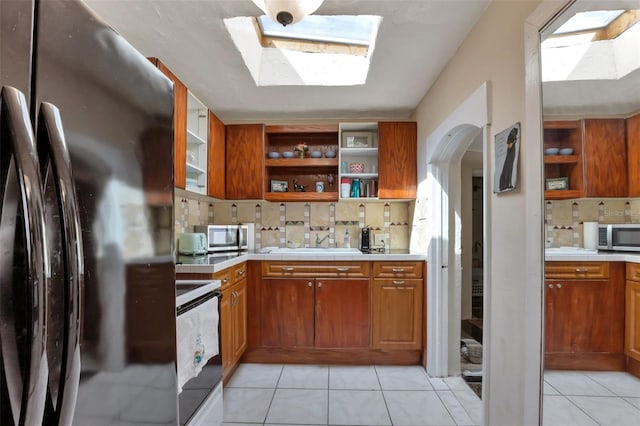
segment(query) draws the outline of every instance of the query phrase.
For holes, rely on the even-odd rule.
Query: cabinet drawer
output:
[[[276,262],[262,262],[262,276],[267,277],[369,277],[370,273],[369,262],[297,262],[278,261]]]
[[[545,278],[550,279],[583,279],[587,278],[592,279],[605,279],[609,277],[609,262],[560,262],[554,261],[545,263]]]
[[[217,272],[212,275],[212,279],[216,279],[221,281],[221,287],[223,291],[232,285],[232,268],[227,268],[225,269]]]
[[[626,279],[629,280],[636,281],[640,281],[640,263],[626,263]]]
[[[247,263],[245,262],[231,268],[232,270],[231,274],[232,282],[236,283],[244,278],[246,278],[247,268]]]
[[[422,278],[423,262],[373,262],[373,273],[376,278]]]

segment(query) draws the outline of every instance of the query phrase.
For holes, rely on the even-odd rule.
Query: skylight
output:
[[[598,11],[590,11],[577,13],[553,33],[557,35],[598,29],[605,27],[626,11],[623,10],[602,10]]]
[[[353,16],[330,16],[314,15],[308,16],[297,24],[289,25],[285,27],[275,22],[268,17],[264,15],[257,18],[261,29],[264,36],[290,39],[361,45],[370,45],[374,38],[380,21],[380,17],[367,15]]]
[[[266,16],[229,18],[224,20],[225,25],[239,51],[257,86],[348,86],[365,84],[378,30],[382,20],[380,16],[363,15],[355,16],[334,16],[312,15],[295,24],[283,26],[274,22]]]
[[[615,81],[625,78],[640,68],[640,56],[637,52],[637,47],[640,40],[640,11],[636,10],[617,11],[598,11],[577,13],[541,44],[542,66],[542,82],[609,80]]]

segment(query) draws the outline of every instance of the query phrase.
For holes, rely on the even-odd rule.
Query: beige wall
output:
[[[523,234],[527,224],[527,189],[541,185],[539,181],[527,181],[527,175],[537,176],[535,169],[541,167],[534,157],[525,161],[524,154],[521,150],[519,167],[518,190],[499,196],[491,194],[488,221],[490,236],[489,247],[490,255],[488,268],[490,272],[489,282],[489,312],[485,313],[486,336],[490,336],[489,347],[484,350],[488,370],[485,374],[487,397],[485,401],[485,424],[498,425],[523,425],[538,424],[538,389],[534,379],[539,376],[539,354],[527,353],[528,348],[537,346],[523,344],[527,339],[540,337],[540,313],[541,291],[536,300],[528,300],[527,281],[527,245]],[[414,118],[418,122],[419,158],[419,176],[424,180],[429,147],[424,146],[427,138],[456,108],[484,82],[488,80],[489,116],[491,134],[489,158],[493,158],[493,138],[495,134],[517,122],[521,122],[525,133],[525,84],[524,23],[541,2],[535,1],[493,1],[418,107]],[[493,163],[487,166],[491,173],[484,178],[493,180]]]

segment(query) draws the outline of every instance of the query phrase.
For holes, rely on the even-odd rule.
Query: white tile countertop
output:
[[[356,249],[287,249],[268,248],[242,253],[225,258],[219,259],[212,263],[199,263],[185,263],[194,261],[193,257],[180,256],[176,268],[176,273],[214,273],[250,260],[275,261],[287,260],[292,261],[422,261],[426,260],[426,254],[411,253],[407,250],[389,251],[382,253],[373,253],[365,254]]]
[[[574,247],[562,247],[558,248],[549,248],[545,249],[545,261],[605,261],[616,262],[620,261],[627,262],[640,263],[640,253],[628,252],[605,251],[591,250]]]

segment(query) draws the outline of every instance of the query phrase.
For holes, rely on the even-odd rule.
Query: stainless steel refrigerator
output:
[[[0,83],[2,87],[0,139],[0,425],[177,425],[177,409],[173,211],[173,86],[151,63],[79,1],[37,0],[1,0],[0,5]]]

